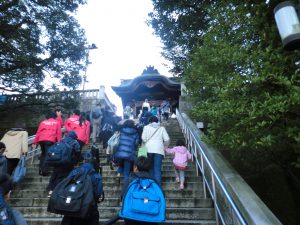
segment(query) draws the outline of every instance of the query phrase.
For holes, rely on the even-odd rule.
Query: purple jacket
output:
[[[176,146],[172,148],[167,148],[166,151],[168,154],[172,154],[175,155],[173,161],[174,165],[177,166],[182,167],[186,167],[188,163],[188,159],[189,161],[192,157],[191,153],[189,152],[185,146]]]

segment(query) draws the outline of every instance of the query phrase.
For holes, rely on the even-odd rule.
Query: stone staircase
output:
[[[186,173],[186,186],[184,190],[179,190],[178,185],[175,180],[171,157],[167,156],[163,162],[163,179],[162,186],[165,193],[167,209],[166,212],[167,224],[182,225],[196,224],[203,225],[215,225],[214,212],[212,200],[203,198],[203,187],[201,178],[196,176],[195,166],[191,163]],[[61,216],[56,214],[48,213],[47,208],[48,201],[46,189],[48,183],[49,177],[41,177],[38,173],[38,162],[36,161],[32,164],[27,164],[27,174],[25,180],[15,188],[12,194],[10,202],[11,206],[21,211],[30,225],[56,225],[60,224]],[[120,194],[123,179],[121,177],[121,184],[119,184],[115,175],[116,171],[111,170],[106,161],[104,150],[100,148],[100,153],[105,195],[105,200],[98,205],[100,217],[100,223],[109,219],[118,212],[120,204]],[[177,139],[183,137],[177,121],[175,119],[161,124],[166,127],[172,141],[170,146],[175,145]],[[121,220],[117,224],[123,224]]]

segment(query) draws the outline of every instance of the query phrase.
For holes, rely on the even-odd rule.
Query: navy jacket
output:
[[[81,153],[80,150],[80,146],[77,140],[77,133],[76,135],[75,131],[69,131],[69,132],[66,137],[62,139],[62,142],[64,142],[70,145],[72,149],[73,152],[72,157],[72,164],[75,165],[80,161],[80,157]]]
[[[139,143],[140,138],[138,132],[139,131],[135,128],[129,127],[123,127],[122,129],[121,127],[120,134],[119,145],[116,152],[114,156],[115,156],[116,159],[123,159],[127,160],[132,161],[134,160],[137,147]]]

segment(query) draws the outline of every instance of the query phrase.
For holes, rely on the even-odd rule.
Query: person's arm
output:
[[[142,133],[141,138],[143,142],[147,141],[148,135],[148,130],[146,126],[143,128],[143,129]]]
[[[37,143],[38,145],[41,130],[43,125],[41,124],[43,123],[40,123],[37,131],[33,142],[33,147],[36,147]]]
[[[162,132],[164,144],[165,148],[167,148],[170,142],[170,138],[165,128],[163,126],[162,129],[163,127],[163,132]]]
[[[56,119],[59,123],[62,128],[64,124],[61,114],[60,110],[59,112],[58,110],[57,112],[56,115],[57,113],[57,118]]]
[[[103,187],[102,178],[100,174],[98,173],[96,173],[92,176],[94,176],[94,185],[93,185],[95,189],[94,190],[96,200],[99,201],[100,197],[103,195]]]
[[[24,131],[22,137],[22,144],[21,148],[22,154],[27,154],[28,150],[28,132],[26,131]]]
[[[189,160],[193,159],[192,158],[192,154],[187,150],[188,161]]]
[[[135,146],[137,147],[140,143],[140,137],[138,133],[137,132],[135,139]]]
[[[90,131],[90,124],[87,120],[86,122],[86,139],[85,144],[88,144],[89,143]]]
[[[90,121],[94,120],[93,119],[92,114],[93,114],[93,110],[91,110],[90,113]]]
[[[60,123],[58,121],[56,124],[56,132],[57,142],[60,142],[62,138],[61,139],[62,136]]]
[[[171,154],[175,154],[174,148],[166,148],[165,151],[166,153]]]
[[[69,118],[65,121],[64,126],[66,131],[66,135],[70,130],[69,123]]]

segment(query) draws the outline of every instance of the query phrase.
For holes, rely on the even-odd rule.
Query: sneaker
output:
[[[50,198],[53,192],[54,191],[50,190],[47,197]]]
[[[183,190],[184,188],[184,184],[180,184],[180,190]]]
[[[179,183],[180,181],[178,176],[176,176],[176,182]]]

